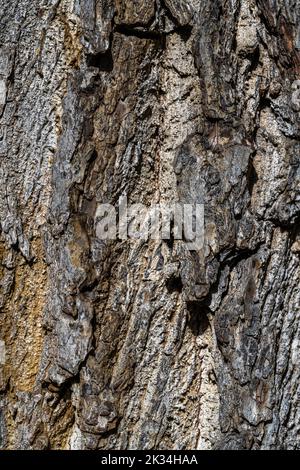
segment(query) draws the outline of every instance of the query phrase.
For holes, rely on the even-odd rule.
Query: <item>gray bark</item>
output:
[[[300,44],[300,2],[291,0],[0,0],[0,232],[0,446],[9,449],[300,449],[300,427],[299,219],[300,211],[299,176]],[[130,203],[205,202],[205,246],[194,253],[181,241],[100,241],[95,230],[97,207],[102,203],[117,204],[120,196],[127,194]]]

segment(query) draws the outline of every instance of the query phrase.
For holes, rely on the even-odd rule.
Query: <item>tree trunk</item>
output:
[[[300,93],[300,2],[291,0],[0,0],[0,171],[1,259],[0,304],[0,446],[9,449],[300,449],[300,293],[299,289],[300,141],[299,127]],[[128,203],[205,203],[205,247],[193,252],[180,240],[101,240],[97,235],[97,211],[102,202],[117,205],[120,197],[127,195]]]

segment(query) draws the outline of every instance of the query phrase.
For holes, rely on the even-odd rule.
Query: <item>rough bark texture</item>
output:
[[[300,449],[300,295],[299,290],[300,150],[298,82],[300,75],[300,2],[291,0],[0,0],[0,206],[1,228],[0,251],[0,327],[0,444],[2,448],[27,449]],[[106,242],[97,239],[95,231],[97,206],[104,201],[115,204],[126,192],[130,202],[205,202],[205,249],[190,253],[183,242],[150,241]]]

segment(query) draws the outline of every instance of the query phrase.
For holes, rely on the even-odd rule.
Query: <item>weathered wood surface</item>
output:
[[[0,300],[0,443],[3,448],[26,449],[212,449],[300,449],[300,335],[299,310],[300,119],[300,2],[289,0],[0,0],[0,259],[1,263]],[[130,202],[186,202],[201,192],[205,204],[206,238],[204,250],[190,253],[182,242],[151,241],[105,242],[98,240],[95,233],[95,213],[101,202],[117,203],[119,196],[127,193]]]

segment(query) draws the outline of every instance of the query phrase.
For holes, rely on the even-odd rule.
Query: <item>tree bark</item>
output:
[[[1,227],[0,250],[0,447],[14,449],[300,449],[300,308],[299,273],[300,159],[299,111],[300,107],[300,2],[291,0],[0,0],[0,207]],[[100,240],[96,233],[97,209],[101,203],[115,204],[126,194],[130,203],[205,203],[205,244],[202,250],[189,251],[182,240]]]

